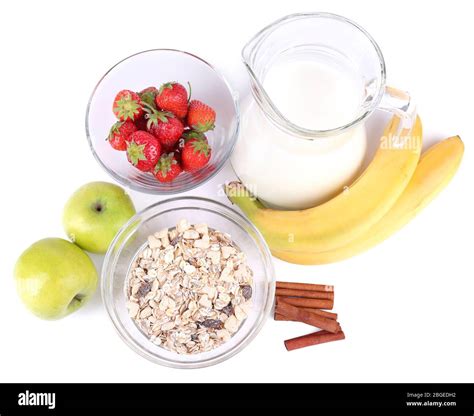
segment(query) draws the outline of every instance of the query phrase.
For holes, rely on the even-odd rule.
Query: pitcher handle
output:
[[[416,106],[411,97],[407,92],[390,86],[386,86],[384,94],[380,103],[379,108],[385,111],[390,112],[399,117],[401,121],[398,126],[397,132],[394,135],[400,136],[402,131],[410,133],[413,128],[417,113],[416,110]]]

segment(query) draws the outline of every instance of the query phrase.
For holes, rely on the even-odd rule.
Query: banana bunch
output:
[[[422,130],[421,122],[418,117],[412,130],[396,134],[400,120],[394,116],[387,126],[381,139],[379,147],[371,163],[360,177],[348,188],[328,202],[312,208],[296,211],[285,211],[266,208],[246,190],[240,182],[232,182],[225,186],[225,191],[229,199],[241,209],[262,233],[274,255],[282,260],[299,264],[324,264],[346,259],[364,251],[383,241],[406,224],[432,200],[449,182],[457,170],[462,158],[464,146],[459,136],[451,137],[431,147],[420,159]]]

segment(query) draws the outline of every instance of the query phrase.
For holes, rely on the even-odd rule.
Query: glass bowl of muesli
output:
[[[180,197],[159,202],[141,211],[122,227],[109,248],[104,261],[101,282],[102,297],[111,320],[122,339],[136,352],[155,363],[180,368],[199,368],[219,363],[235,355],[253,340],[270,314],[273,304],[275,284],[271,254],[261,234],[247,219],[232,209],[218,202],[196,197]]]

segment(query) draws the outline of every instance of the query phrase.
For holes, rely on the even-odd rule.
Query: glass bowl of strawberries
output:
[[[100,80],[94,89],[88,104],[86,114],[86,132],[90,147],[95,158],[113,178],[126,187],[139,191],[154,194],[171,194],[187,191],[207,181],[221,169],[232,153],[239,132],[239,112],[237,100],[225,78],[211,65],[197,56],[182,51],[167,49],[154,49],[132,55],[115,64]]]

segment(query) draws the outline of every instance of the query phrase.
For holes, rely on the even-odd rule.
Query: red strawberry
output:
[[[156,166],[161,154],[161,145],[155,137],[149,133],[142,131],[136,131],[130,135],[127,150],[127,157],[130,163],[134,165],[138,169],[145,172],[150,171]]]
[[[140,118],[143,113],[142,103],[138,94],[132,91],[128,90],[121,90],[116,96],[113,103],[113,111],[116,116],[119,120],[124,121],[129,120],[134,121]]]
[[[191,138],[186,141],[181,151],[181,162],[183,170],[188,171],[194,171],[205,166],[208,162],[211,156],[211,149],[206,139]]]
[[[137,130],[137,128],[133,122],[129,120],[125,121],[118,121],[114,124],[110,130],[109,135],[107,139],[112,147],[117,150],[123,151],[126,150],[129,136]]]
[[[182,171],[182,169],[174,153],[173,152],[169,153],[166,153],[161,156],[154,170],[154,175],[158,181],[163,182],[170,182],[176,178]]]
[[[167,112],[158,111],[147,108],[147,130],[156,137],[165,148],[172,148],[177,143],[184,130],[184,126],[180,120],[171,113]]]
[[[216,114],[214,110],[209,106],[198,100],[192,100],[189,105],[187,117],[187,124],[193,129],[199,132],[205,132],[214,129],[215,125],[214,124],[216,118]]]
[[[155,105],[155,101],[156,95],[157,95],[159,90],[155,87],[151,86],[144,89],[138,93],[141,100],[143,102],[156,109]]]
[[[178,83],[174,82],[170,82],[164,84],[161,86],[155,99],[156,105],[163,110],[172,112],[175,116],[182,119],[186,116],[188,108],[188,95],[186,90],[184,86]]]

